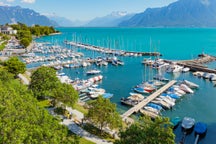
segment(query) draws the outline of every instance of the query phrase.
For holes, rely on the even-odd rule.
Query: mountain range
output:
[[[59,26],[64,27],[77,27],[85,25],[87,22],[85,21],[81,21],[77,20],[73,21],[68,19],[67,18],[58,16],[53,14],[54,15],[48,15],[50,14],[46,15],[49,19],[56,22]]]
[[[143,12],[135,15],[130,19],[126,21],[120,23],[119,26],[130,27],[215,27],[216,25],[216,0],[179,0],[179,1],[172,3],[169,5],[164,7],[158,8],[149,8],[147,9]]]
[[[13,23],[19,22],[24,23],[30,26],[35,24],[51,26],[78,27],[76,26],[89,27],[216,27],[216,0],[179,0],[166,6],[158,8],[147,8],[144,12],[135,14],[128,14],[127,12],[123,12],[117,11],[103,17],[98,17],[93,19],[88,22],[76,21],[72,21],[66,18],[57,16],[56,15],[46,16],[27,8],[22,8],[19,6],[0,6],[0,24]]]
[[[113,12],[110,14],[103,17],[98,17],[92,20],[85,25],[83,26],[90,27],[116,27],[123,21],[125,21],[131,18],[134,14],[129,14],[126,12],[118,11],[114,11],[116,12]]]
[[[52,26],[57,26],[58,24],[56,22],[52,21],[45,16],[42,15],[38,13],[33,10],[26,8],[22,8],[19,6],[11,7],[13,6],[0,6],[0,24],[13,23],[15,23],[20,22],[30,26],[33,25],[37,24],[41,25]]]

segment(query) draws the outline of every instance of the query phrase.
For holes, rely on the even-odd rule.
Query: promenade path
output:
[[[30,81],[22,74],[18,74],[18,76],[22,81],[24,85],[29,85],[30,83]]]
[[[146,105],[153,100],[158,96],[165,91],[170,87],[176,83],[176,82],[177,81],[173,80],[169,82],[165,85],[149,96],[133,107],[131,108],[123,114],[122,115],[122,119],[124,120],[128,118],[126,117],[128,117],[135,112],[137,112]]]

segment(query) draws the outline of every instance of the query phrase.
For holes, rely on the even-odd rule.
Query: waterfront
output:
[[[80,42],[88,43],[96,45],[132,51],[158,51],[164,56],[161,58],[170,59],[174,59],[178,60],[194,58],[204,50],[207,54],[216,55],[216,29],[190,29],[186,28],[184,29],[152,28],[148,29],[136,28],[132,29],[128,28],[59,28],[63,35],[48,36],[35,40],[41,42],[50,42],[54,44],[60,44],[66,47],[72,48],[63,44],[64,40],[74,40]],[[216,140],[214,137],[216,126],[216,114],[215,107],[216,98],[215,96],[216,90],[213,86],[214,84],[210,81],[198,78],[193,76],[192,73],[187,73],[171,74],[165,73],[165,77],[178,80],[187,79],[201,86],[194,94],[188,94],[179,100],[172,110],[163,111],[163,116],[173,117],[178,116],[182,118],[186,116],[194,117],[196,121],[201,121],[208,124],[208,131],[205,139],[201,140],[200,143],[206,144]],[[100,85],[101,87],[106,89],[106,91],[115,94],[111,99],[111,101],[117,104],[118,110],[121,114],[126,111],[129,107],[121,105],[120,101],[121,97],[127,97],[131,91],[131,88],[143,81],[151,79],[158,72],[153,69],[146,68],[141,63],[143,59],[149,57],[118,57],[125,62],[125,65],[116,67],[111,65],[99,68],[101,70],[104,77]],[[62,72],[74,79],[78,77],[85,80],[88,76],[84,73],[87,71],[88,67],[87,68],[67,69],[63,69]],[[92,56],[92,51],[84,50],[74,47],[72,49],[83,53],[88,56]],[[196,137],[192,134],[187,137],[185,143],[192,143]],[[181,134],[180,129],[176,129],[175,133],[177,134],[177,142],[179,141]],[[210,64],[211,68],[216,68],[215,63]],[[95,51],[94,56],[99,55]],[[150,40],[152,44],[150,49]]]

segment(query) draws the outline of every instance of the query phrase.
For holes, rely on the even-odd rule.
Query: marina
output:
[[[176,82],[177,81],[173,80],[169,82],[164,86],[149,96],[147,98],[143,100],[139,103],[127,111],[123,114],[122,115],[123,120],[125,119],[135,112],[137,112],[142,108],[153,100],[162,93],[170,87],[176,83]]]
[[[203,78],[195,77],[192,72],[185,70],[187,72],[172,72],[168,73],[155,69],[144,64],[140,64],[143,59],[148,59],[148,56],[127,56],[112,54],[104,54],[103,52],[90,50],[85,48],[79,48],[76,46],[61,44],[66,48],[84,54],[84,56],[79,58],[84,59],[88,57],[95,57],[107,55],[116,56],[124,62],[124,66],[116,66],[110,63],[106,67],[104,66],[100,67],[95,64],[96,62],[91,63],[91,66],[72,68],[63,67],[59,72],[63,72],[71,79],[76,81],[77,77],[80,81],[85,80],[95,76],[86,75],[86,71],[93,69],[94,67],[100,70],[103,77],[102,81],[97,82],[98,88],[102,88],[113,95],[110,99],[111,102],[116,103],[119,114],[124,114],[130,107],[126,106],[121,103],[121,98],[123,97],[127,98],[133,87],[142,81],[148,80],[152,80],[155,75],[155,79],[167,81],[167,79],[180,81],[187,80],[200,86],[194,93],[188,93],[182,98],[178,99],[175,106],[169,107],[172,103],[168,105],[160,101],[163,97],[158,97],[151,101],[160,105],[163,103],[163,109],[167,105],[167,110],[161,111],[162,116],[173,118],[177,116],[183,119],[183,117],[188,116],[195,118],[198,121],[202,121],[208,124],[208,133],[205,138],[200,140],[201,143],[207,143],[214,139],[213,134],[215,126],[214,124],[215,118],[211,116],[216,114],[214,110],[215,97],[212,95],[216,92],[214,81],[209,81]],[[128,51],[152,51],[149,47],[149,38],[151,35],[154,46],[155,41],[160,40],[160,46],[156,45],[161,54],[163,54],[163,59],[170,60],[176,62],[187,59],[191,59],[192,54],[197,55],[204,49],[199,47],[202,46],[206,47],[204,51],[210,55],[216,55],[216,53],[209,48],[214,44],[208,40],[205,31],[209,30],[200,30],[204,32],[197,38],[197,29],[188,29],[191,34],[196,33],[192,36],[195,40],[183,38],[187,36],[184,29],[162,29],[161,35],[156,34],[158,29],[135,29],[126,29],[124,36],[119,36],[115,35],[121,31],[118,29],[103,28],[101,31],[95,28],[90,29],[74,28],[61,28],[62,35],[41,38],[36,40],[39,42],[47,41],[52,42],[53,39],[57,39],[60,43],[66,39],[69,41],[74,32],[81,33],[87,37],[88,41],[78,39],[77,42],[84,43],[92,43],[89,45],[94,45],[100,47],[108,47],[107,43],[101,45],[102,41],[107,41],[108,37],[114,41],[120,38],[122,42],[117,49],[120,49]],[[182,134],[181,127],[177,127],[174,131],[176,135],[176,142],[179,142]],[[91,98],[85,93],[80,93],[80,101],[87,101]],[[188,135],[184,143],[193,143],[195,139],[194,135]],[[210,64],[210,68],[208,63],[203,66],[212,69],[216,68],[213,60]],[[183,33],[182,38],[173,34],[179,31]],[[36,63],[30,63],[29,66],[36,66]],[[153,93],[148,94],[143,94],[146,98]],[[201,43],[197,43],[198,38],[201,37],[202,41],[198,41]],[[138,37],[137,38],[136,33],[144,36]],[[150,108],[142,109],[149,112]],[[110,33],[108,36],[102,32]],[[175,52],[173,52],[173,47],[175,47]],[[87,91],[83,88],[82,92]],[[199,62],[195,65],[201,65]],[[130,35],[132,31],[134,34]],[[152,56],[151,59],[156,58]],[[137,116],[135,114],[131,117]],[[156,51],[153,47],[152,50]],[[168,40],[172,38],[172,41]],[[212,44],[210,45],[204,45],[206,44]],[[185,51],[189,51],[186,54]]]

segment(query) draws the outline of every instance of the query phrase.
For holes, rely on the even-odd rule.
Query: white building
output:
[[[8,26],[1,26],[0,28],[0,32],[4,34],[17,34],[17,30],[12,30],[14,29]]]

